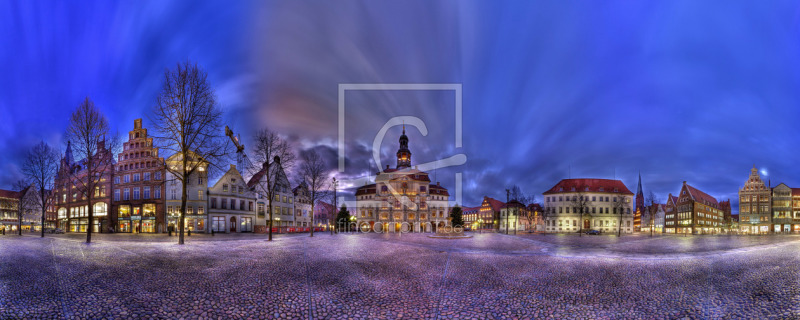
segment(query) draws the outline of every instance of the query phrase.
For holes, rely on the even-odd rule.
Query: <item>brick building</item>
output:
[[[111,196],[112,182],[115,172],[115,162],[112,152],[106,148],[104,140],[99,142],[92,161],[100,173],[100,182],[94,186],[92,204],[89,204],[86,195],[89,191],[87,187],[87,168],[88,162],[86,158],[75,162],[73,157],[71,144],[68,140],[67,148],[60,162],[60,167],[55,179],[53,194],[55,198],[54,204],[57,215],[57,226],[67,232],[86,232],[89,226],[93,226],[93,232],[106,232],[116,225],[116,212],[110,211],[111,205]],[[93,223],[88,221],[88,205],[93,205]]]
[[[668,202],[668,207],[672,206],[673,212],[665,211],[667,229],[675,233],[708,234],[713,234],[722,232],[724,227],[724,214],[717,200],[709,195],[690,185],[684,181],[680,192],[674,199],[671,193],[669,197],[672,203]]]
[[[165,210],[164,194],[165,190],[165,168],[164,159],[159,156],[158,148],[153,146],[153,138],[148,136],[146,128],[142,128],[142,119],[135,119],[133,130],[129,132],[128,141],[123,143],[123,150],[117,156],[116,173],[113,184],[112,212],[117,216],[116,232],[143,233],[165,232],[164,214]]]

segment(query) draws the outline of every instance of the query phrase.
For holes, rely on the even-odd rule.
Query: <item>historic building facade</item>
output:
[[[292,190],[294,198],[294,212],[295,226],[300,230],[305,230],[311,226],[311,216],[314,214],[311,211],[310,192],[307,183],[303,181]]]
[[[207,229],[207,213],[208,169],[209,163],[194,153],[190,152],[187,161],[192,162],[192,167],[198,162],[196,170],[189,175],[185,182],[186,184],[188,197],[186,203],[186,209],[184,223],[185,230],[195,232],[205,232]],[[166,176],[166,206],[165,219],[168,230],[178,231],[182,197],[182,183],[184,183],[168,170]],[[166,164],[172,171],[179,171],[182,165],[182,156],[179,154],[175,154],[166,159]]]
[[[771,198],[771,204],[772,214],[771,218],[772,226],[772,232],[777,233],[791,233],[793,229],[793,225],[797,227],[797,223],[793,217],[793,201],[792,188],[783,183],[781,183],[772,189]]]
[[[544,194],[545,232],[576,232],[594,229],[603,232],[610,232],[633,233],[633,194],[620,180],[600,179],[563,179]]]
[[[209,230],[220,233],[253,232],[254,228],[256,213],[256,194],[248,188],[243,178],[237,169],[235,165],[230,165],[229,169],[213,186],[208,189],[208,197],[209,201],[208,210],[208,222]]]
[[[666,221],[671,222],[667,225],[671,230],[674,225],[674,233],[697,234],[715,234],[724,231],[724,213],[716,199],[694,187],[688,184],[684,181],[680,192],[676,197],[674,205],[674,214],[667,213],[668,218]],[[671,193],[668,197],[672,198]]]
[[[438,183],[432,184],[428,174],[411,166],[411,153],[408,147],[408,139],[404,129],[399,141],[400,146],[396,154],[397,162],[395,169],[390,169],[388,165],[385,170],[376,173],[375,183],[362,186],[356,189],[356,208],[349,208],[351,215],[355,216],[358,228],[363,231],[371,230],[377,232],[428,232],[451,225],[448,220],[449,210],[449,191]]]
[[[67,148],[60,162],[59,170],[54,181],[54,188],[53,192],[55,209],[57,213],[57,226],[67,232],[86,232],[91,225],[93,232],[106,232],[112,230],[116,227],[116,213],[111,210],[112,200],[111,196],[112,182],[115,172],[115,162],[112,152],[106,149],[105,141],[99,141],[92,163],[99,169],[100,181],[94,187],[92,203],[88,204],[87,192],[87,159],[75,161],[73,157],[71,144],[68,140]],[[93,222],[88,221],[88,205],[93,207]]]
[[[275,231],[279,231],[277,228],[287,229],[295,226],[294,211],[294,198],[288,177],[279,162],[274,164],[274,170],[279,170],[274,175],[276,181],[274,181],[274,192],[272,204],[272,208],[269,208],[268,189],[266,173],[270,166],[265,163],[260,170],[253,175],[247,183],[247,187],[254,191],[257,196],[257,216],[255,228],[255,232],[268,232],[267,228],[270,210],[273,212],[272,217],[272,226]]]
[[[762,180],[755,166],[751,170],[750,175],[742,188],[738,191],[739,199],[739,225],[742,233],[753,234],[764,234],[770,232],[772,211],[771,206],[771,190]]]
[[[148,136],[147,129],[142,127],[142,119],[135,119],[133,130],[129,132],[128,141],[123,143],[123,150],[117,155],[116,172],[113,183],[113,191],[112,212],[116,213],[117,221],[115,232],[127,233],[153,233],[166,231],[165,219],[164,215],[165,209],[164,193],[166,172],[164,159],[159,156],[159,149],[153,146],[153,138]]]

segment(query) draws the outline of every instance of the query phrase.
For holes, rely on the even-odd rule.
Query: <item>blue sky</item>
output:
[[[415,115],[426,121],[430,133],[423,138],[416,129],[408,129],[413,163],[427,162],[461,153],[468,157],[465,165],[437,170],[437,179],[452,189],[454,172],[463,172],[465,205],[477,205],[484,195],[504,199],[504,189],[514,183],[537,196],[571,173],[572,177],[620,178],[634,191],[637,173],[641,170],[645,193],[652,189],[664,201],[668,192],[677,193],[683,180],[718,198],[734,200],[753,164],[769,173],[765,180],[800,187],[800,173],[795,167],[800,139],[800,4],[792,1],[673,1],[651,2],[617,1],[409,1],[398,3],[383,1],[157,1],[113,2],[1,1],[0,10],[0,113],[5,118],[0,129],[0,187],[9,187],[18,177],[24,151],[42,139],[63,149],[67,116],[88,94],[107,115],[118,132],[128,132],[135,118],[148,118],[164,69],[189,58],[207,70],[228,124],[246,137],[264,126],[288,135],[300,151],[314,146],[335,159],[339,83],[460,83],[463,89],[463,148],[454,148],[453,94],[441,92],[354,92],[347,95],[346,133],[347,169],[342,178],[361,176],[375,166],[368,161],[376,131],[392,116]],[[400,128],[392,128],[381,147],[384,163],[392,163]]]

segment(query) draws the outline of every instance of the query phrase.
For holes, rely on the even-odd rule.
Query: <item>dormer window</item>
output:
[[[603,186],[602,188],[601,186],[599,189],[600,192],[603,192],[604,190]]]
[[[589,187],[587,187],[589,186],[585,187],[585,191],[589,191]]]
[[[571,191],[575,191],[576,190],[574,186],[573,188],[572,186]]]
[[[564,189],[565,188],[561,187],[560,186],[559,191],[563,191]]]

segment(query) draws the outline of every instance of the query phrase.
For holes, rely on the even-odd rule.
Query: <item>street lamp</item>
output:
[[[482,233],[482,229],[483,219],[481,218],[482,219],[478,219],[479,227],[479,233]]]
[[[352,232],[352,230],[350,230],[350,228],[356,220],[356,216],[351,216],[350,218],[351,222],[348,226],[348,231]]]

